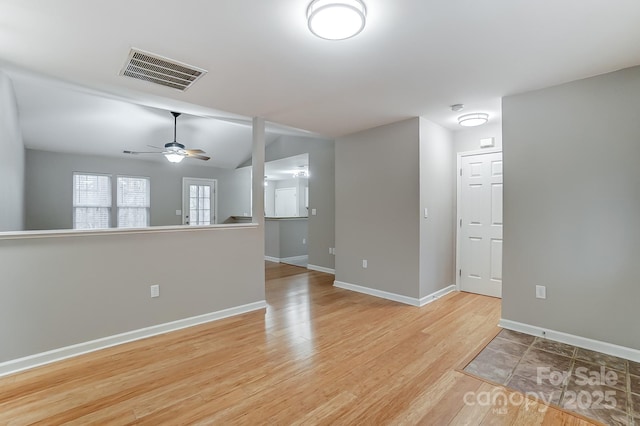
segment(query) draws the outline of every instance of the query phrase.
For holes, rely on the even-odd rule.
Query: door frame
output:
[[[212,183],[213,193],[212,201],[214,205],[213,208],[213,221],[209,224],[212,225],[217,224],[218,218],[218,194],[217,185],[218,187],[217,179],[203,178],[183,177],[182,180],[181,206],[182,208],[182,221],[181,225],[186,226],[191,226],[185,224],[187,211],[185,208],[185,202],[186,184],[187,180],[205,183]]]
[[[461,291],[460,279],[461,279],[460,256],[461,222],[462,218],[461,213],[461,163],[463,157],[474,156],[486,154],[502,153],[502,148],[485,148],[485,149],[461,152],[457,152],[456,181],[456,220],[455,224],[456,234],[456,256],[455,267],[456,289],[457,291]],[[504,154],[503,156],[503,162],[504,160]]]

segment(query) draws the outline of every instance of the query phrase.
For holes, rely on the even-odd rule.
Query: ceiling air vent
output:
[[[187,89],[201,77],[207,73],[206,70],[186,64],[147,52],[136,49],[131,49],[127,60],[119,75],[127,76],[183,91]]]

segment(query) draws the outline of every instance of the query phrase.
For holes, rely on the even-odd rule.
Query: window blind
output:
[[[109,228],[110,222],[110,210],[112,202],[111,197],[111,178],[107,175],[97,175],[74,173],[73,178],[73,225],[74,229],[92,229]]]
[[[119,176],[117,179],[117,211],[118,213],[117,226],[121,228],[132,228],[145,227],[149,226],[150,204],[150,179],[145,177],[131,177]]]

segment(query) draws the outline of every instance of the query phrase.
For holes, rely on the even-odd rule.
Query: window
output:
[[[134,177],[118,176],[117,181],[117,226],[120,228],[139,228],[149,226],[150,208],[150,182],[149,178],[141,177]]]
[[[189,185],[190,198],[189,209],[190,225],[211,225],[211,187],[208,185]]]
[[[110,216],[112,200],[111,197],[111,178],[107,175],[73,173],[73,229],[90,229],[109,228],[110,224]]]

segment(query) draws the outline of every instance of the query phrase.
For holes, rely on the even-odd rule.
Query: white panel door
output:
[[[503,191],[502,152],[461,156],[460,190],[458,207],[459,247],[458,267],[460,290],[497,297],[502,297],[502,256],[503,230],[502,215]]]
[[[275,215],[281,217],[291,217],[298,216],[297,192],[296,188],[279,188],[275,190]]]
[[[185,178],[183,180],[183,224],[195,226],[202,225],[210,225],[216,223],[216,180],[196,178]]]

